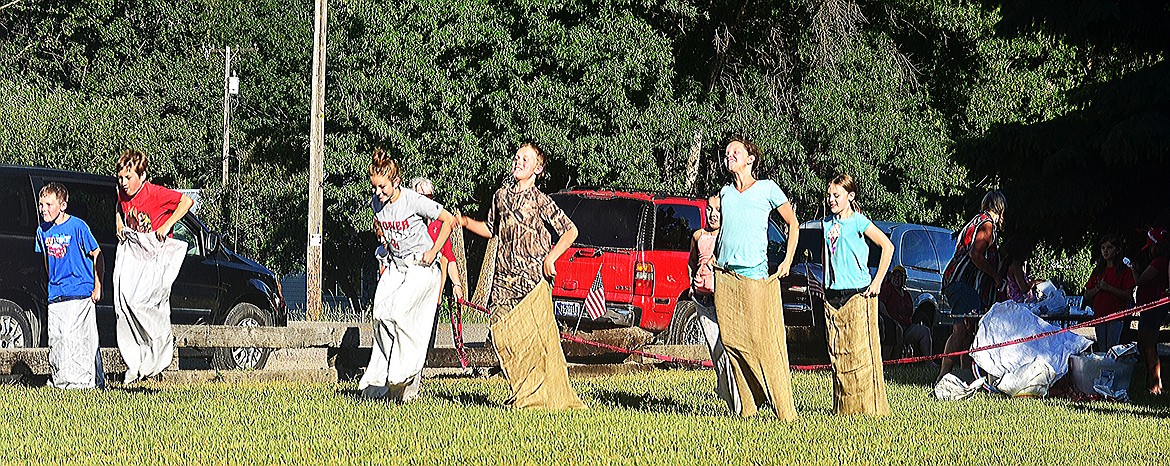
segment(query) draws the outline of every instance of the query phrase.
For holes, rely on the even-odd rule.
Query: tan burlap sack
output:
[[[875,296],[868,298],[856,295],[848,300],[842,308],[836,309],[829,304],[825,304],[830,361],[833,369],[834,413],[842,415],[861,414],[880,416],[890,414],[884,383],[880,340],[877,326],[878,300]]]
[[[554,319],[550,284],[544,280],[509,312],[497,318],[493,316],[491,327],[492,341],[513,395],[506,403],[514,408],[574,409],[586,408],[569,383],[566,362],[560,342],[560,335]]]
[[[769,403],[780,419],[793,420],[797,417],[793,401],[791,379],[778,277],[774,275],[764,280],[751,279],[722,269],[716,269],[715,308],[724,347],[730,360],[740,401],[740,416],[753,416],[765,402]]]

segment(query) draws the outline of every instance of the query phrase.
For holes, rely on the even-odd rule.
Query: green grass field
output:
[[[4,462],[43,463],[269,463],[554,464],[615,464],[940,463],[968,464],[1065,463],[1153,464],[1170,451],[1170,407],[1165,399],[1138,398],[1133,404],[1097,402],[1084,404],[1061,400],[1009,399],[986,394],[961,402],[941,402],[931,399],[924,381],[934,375],[926,368],[902,368],[886,371],[893,416],[881,419],[832,417],[828,373],[795,373],[794,388],[800,420],[790,423],[777,421],[770,412],[752,419],[733,418],[711,391],[715,379],[711,371],[669,370],[608,377],[572,379],[590,410],[574,412],[519,411],[501,408],[508,389],[500,377],[425,380],[422,399],[405,406],[357,398],[352,383],[307,385],[283,384],[173,386],[149,383],[128,390],[68,391],[0,385],[0,431]]]

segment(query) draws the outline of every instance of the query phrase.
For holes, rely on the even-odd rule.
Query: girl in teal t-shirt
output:
[[[867,297],[879,296],[884,277],[890,265],[894,247],[889,238],[864,215],[854,210],[852,205],[856,195],[856,184],[849,175],[840,175],[828,183],[827,202],[831,214],[822,220],[825,254],[825,281],[827,290],[836,291],[844,301],[854,294],[861,294]],[[883,249],[877,273],[871,279],[868,267],[869,246],[865,241],[866,237]]]
[[[878,329],[878,299],[882,282],[892,260],[893,246],[888,237],[861,213],[854,210],[852,204],[856,195],[856,185],[849,175],[840,175],[828,183],[826,198],[831,215],[823,219],[825,275],[825,308],[830,360],[833,369],[834,413],[843,414],[888,415],[890,411],[886,398]],[[882,248],[881,260],[876,275],[871,280],[867,264],[869,249],[866,237]]]

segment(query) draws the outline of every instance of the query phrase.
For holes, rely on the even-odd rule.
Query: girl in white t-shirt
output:
[[[397,401],[408,401],[417,396],[417,385],[411,385],[423,368],[433,326],[441,283],[441,277],[436,258],[449,235],[456,219],[439,204],[409,189],[402,188],[398,164],[379,148],[374,152],[369,172],[373,193],[371,204],[375,218],[375,229],[382,241],[382,246],[386,252],[373,304],[373,315],[376,329],[371,359],[359,384],[363,395],[374,398],[389,397]],[[443,224],[437,240],[432,240],[427,230],[428,220],[439,219]]]

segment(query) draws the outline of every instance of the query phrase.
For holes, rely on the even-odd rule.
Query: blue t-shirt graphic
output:
[[[62,224],[42,223],[37,230],[35,250],[46,254],[49,272],[48,291],[48,299],[52,301],[61,298],[90,298],[94,289],[94,277],[93,264],[88,254],[100,247],[87,224],[76,217],[71,216]]]
[[[788,202],[788,198],[775,182],[768,180],[758,180],[742,193],[731,184],[724,186],[720,192],[720,207],[722,219],[716,254],[718,264],[748,278],[761,279],[768,277],[767,239],[768,219],[771,211]]]
[[[823,219],[824,246],[828,257],[828,269],[825,276],[828,289],[843,290],[867,288],[872,281],[867,264],[869,253],[869,246],[864,239],[864,231],[873,223],[860,212],[854,212],[850,217],[843,219],[835,215],[831,215]]]

